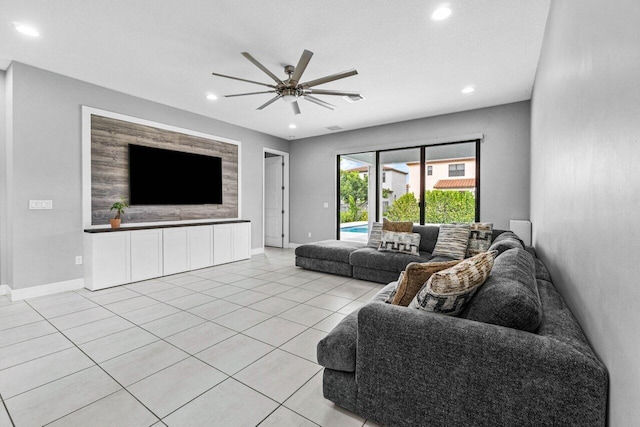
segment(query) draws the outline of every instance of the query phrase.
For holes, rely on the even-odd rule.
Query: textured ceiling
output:
[[[0,67],[6,67],[11,59],[115,90],[284,138],[301,138],[330,133],[326,128],[335,125],[347,130],[530,99],[550,0],[462,0],[449,2],[454,13],[447,21],[433,22],[427,16],[442,2],[405,0],[392,2],[365,0],[285,1],[194,0],[183,2],[172,0],[0,0]],[[283,65],[296,64],[304,48],[315,52],[302,80],[309,80],[353,68],[360,74],[321,86],[321,88],[358,91],[367,99],[352,104],[339,97],[317,96],[338,106],[334,112],[305,101],[299,101],[302,114],[294,117],[290,106],[281,99],[260,112],[255,109],[270,98],[270,94],[224,99],[225,94],[261,91],[261,86],[211,76],[213,71],[267,83],[271,80],[239,53],[247,51],[283,79]],[[38,28],[42,36],[34,39],[15,32],[12,22],[30,23]],[[462,87],[476,85],[475,93],[462,95]],[[208,91],[221,97],[216,102],[204,99]],[[298,126],[293,131],[288,127],[292,122]]]

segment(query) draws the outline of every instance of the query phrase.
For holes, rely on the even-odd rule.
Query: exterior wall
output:
[[[8,284],[13,290],[83,278],[83,265],[75,265],[75,255],[83,255],[81,137],[81,106],[86,105],[105,110],[241,141],[242,195],[242,218],[252,221],[252,248],[262,247],[263,222],[262,190],[263,146],[289,152],[289,142],[213,119],[155,103],[18,63],[13,63],[8,71],[11,75],[9,104],[13,113],[8,128],[13,132],[6,143],[14,149],[8,161],[14,167],[9,173],[9,213],[2,216],[2,222],[9,234],[9,256],[14,258],[7,261]],[[53,210],[28,210],[29,199],[53,199]]]
[[[639,279],[640,229],[637,218],[640,207],[640,174],[637,169],[640,156],[639,122],[640,112],[640,51],[637,44],[640,39],[640,3],[634,0],[619,0],[611,8],[598,0],[568,0],[552,2],[532,97],[531,154],[531,218],[533,225],[533,243],[539,255],[548,267],[556,285],[580,323],[596,352],[609,370],[609,426],[636,426],[640,417],[640,340]]]
[[[435,184],[442,179],[452,179],[475,178],[476,168],[475,159],[462,159],[458,160],[454,159],[443,161],[426,162],[427,166],[431,165],[433,168],[433,173],[431,176],[427,175],[425,177],[425,190],[432,190]],[[420,163],[409,163],[409,192],[413,192],[417,196],[420,186]],[[459,163],[465,163],[465,172],[464,176],[453,177],[449,177],[449,164],[456,164]]]
[[[298,140],[291,143],[291,242],[302,243],[335,238],[337,225],[336,215],[337,185],[336,155],[341,154],[407,147],[447,141],[452,142],[481,132],[484,136],[481,148],[481,196],[480,217],[482,221],[493,222],[496,228],[508,229],[510,219],[529,219],[530,103],[525,101],[510,104],[391,124]]]

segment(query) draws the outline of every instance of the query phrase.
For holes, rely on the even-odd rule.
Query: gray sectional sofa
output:
[[[401,253],[379,252],[376,248],[368,247],[365,243],[334,240],[328,240],[302,245],[296,248],[296,266],[307,269],[381,283],[388,283],[397,279],[400,272],[411,262],[444,261],[451,260],[447,258],[433,257],[432,255],[439,233],[439,227],[431,225],[414,225],[413,232],[421,235],[419,251],[420,257]],[[493,241],[505,230],[493,230]]]
[[[317,360],[324,368],[323,395],[338,405],[383,425],[396,426],[605,426],[608,373],[589,345],[578,323],[554,287],[547,270],[531,248],[524,249],[520,242],[509,233],[497,239],[492,248],[498,251],[491,274],[459,318],[384,303],[395,286],[393,282],[384,287],[372,301],[346,317],[318,345]],[[355,256],[350,257],[354,271],[368,267]]]

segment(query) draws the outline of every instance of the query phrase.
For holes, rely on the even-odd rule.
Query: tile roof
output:
[[[476,186],[476,180],[473,178],[469,179],[442,179],[437,181],[433,188],[436,189],[451,189],[468,188],[472,188]]]

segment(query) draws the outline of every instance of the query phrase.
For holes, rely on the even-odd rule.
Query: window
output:
[[[464,163],[460,163],[458,164],[449,164],[449,177],[452,177],[465,176],[465,165]]]
[[[410,221],[416,224],[435,224],[479,221],[480,171],[480,140],[463,141],[337,155],[339,173],[337,193],[338,239],[367,241],[367,221],[379,221],[385,218],[398,221]],[[394,174],[386,179],[387,172]]]

